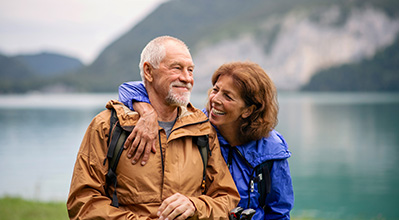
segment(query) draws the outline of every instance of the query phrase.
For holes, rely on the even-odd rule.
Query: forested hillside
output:
[[[397,39],[394,44],[379,52],[373,57],[369,59],[366,59],[354,64],[348,64],[321,71],[315,74],[307,85],[303,87],[303,90],[308,91],[399,91],[399,39]]]
[[[50,87],[55,88],[53,83],[57,83],[57,88],[66,87],[64,83],[57,78],[57,76],[67,75],[74,71],[77,71],[84,66],[80,60],[70,57],[53,53],[44,52],[39,54],[19,55],[10,57],[2,55],[0,55],[0,93],[16,93],[45,90]],[[60,92],[65,91],[63,88]],[[69,92],[70,88],[66,88]]]
[[[53,76],[62,75],[69,72],[82,68],[84,66],[82,62],[78,59],[57,54],[53,53],[44,52],[39,54],[20,55],[13,57],[25,65],[30,67],[34,71],[36,75],[41,76]]]

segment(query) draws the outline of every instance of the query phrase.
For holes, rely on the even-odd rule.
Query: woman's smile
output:
[[[225,112],[218,110],[214,108],[212,108],[211,112],[212,110],[212,114],[219,115],[225,115]]]

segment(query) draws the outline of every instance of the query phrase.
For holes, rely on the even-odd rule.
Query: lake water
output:
[[[295,194],[295,206],[292,212],[293,216],[321,217],[327,219],[399,219],[399,93],[279,93],[280,110],[278,130],[286,139],[293,156],[289,159]],[[66,201],[77,151],[85,131],[92,118],[103,109],[107,100],[117,98],[116,94],[43,95],[42,95],[41,94],[0,96],[0,171],[1,175],[0,188],[0,196],[10,195],[31,199]],[[192,96],[194,106],[202,107],[205,101],[205,96]]]

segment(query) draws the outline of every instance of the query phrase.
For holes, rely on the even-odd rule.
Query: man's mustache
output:
[[[184,87],[191,91],[191,90],[193,86],[191,83],[186,83],[178,81],[173,81],[175,82],[172,82],[170,86],[172,87],[176,86],[177,87]]]

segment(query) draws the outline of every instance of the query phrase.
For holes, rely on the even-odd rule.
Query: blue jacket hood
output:
[[[263,162],[267,160],[286,159],[290,157],[292,153],[288,149],[288,147],[283,137],[276,130],[272,130],[269,134],[269,137],[266,137],[259,140],[249,142],[244,145],[240,146],[236,146],[237,148],[243,155],[252,166],[255,167]],[[218,134],[218,138],[221,146],[231,146],[227,142],[222,136]]]
[[[292,153],[288,149],[288,145],[281,134],[275,130],[272,130],[269,134],[269,136],[261,139],[252,141],[241,146],[236,146],[237,148],[243,155],[251,165],[251,166],[255,167],[263,162],[267,160],[286,159],[290,157]],[[225,148],[226,147],[230,147],[230,145],[223,137],[219,132],[217,128],[214,126],[218,134],[219,143],[221,147]],[[226,162],[227,160],[227,152],[223,152]],[[208,113],[205,108],[202,111],[209,117]]]

